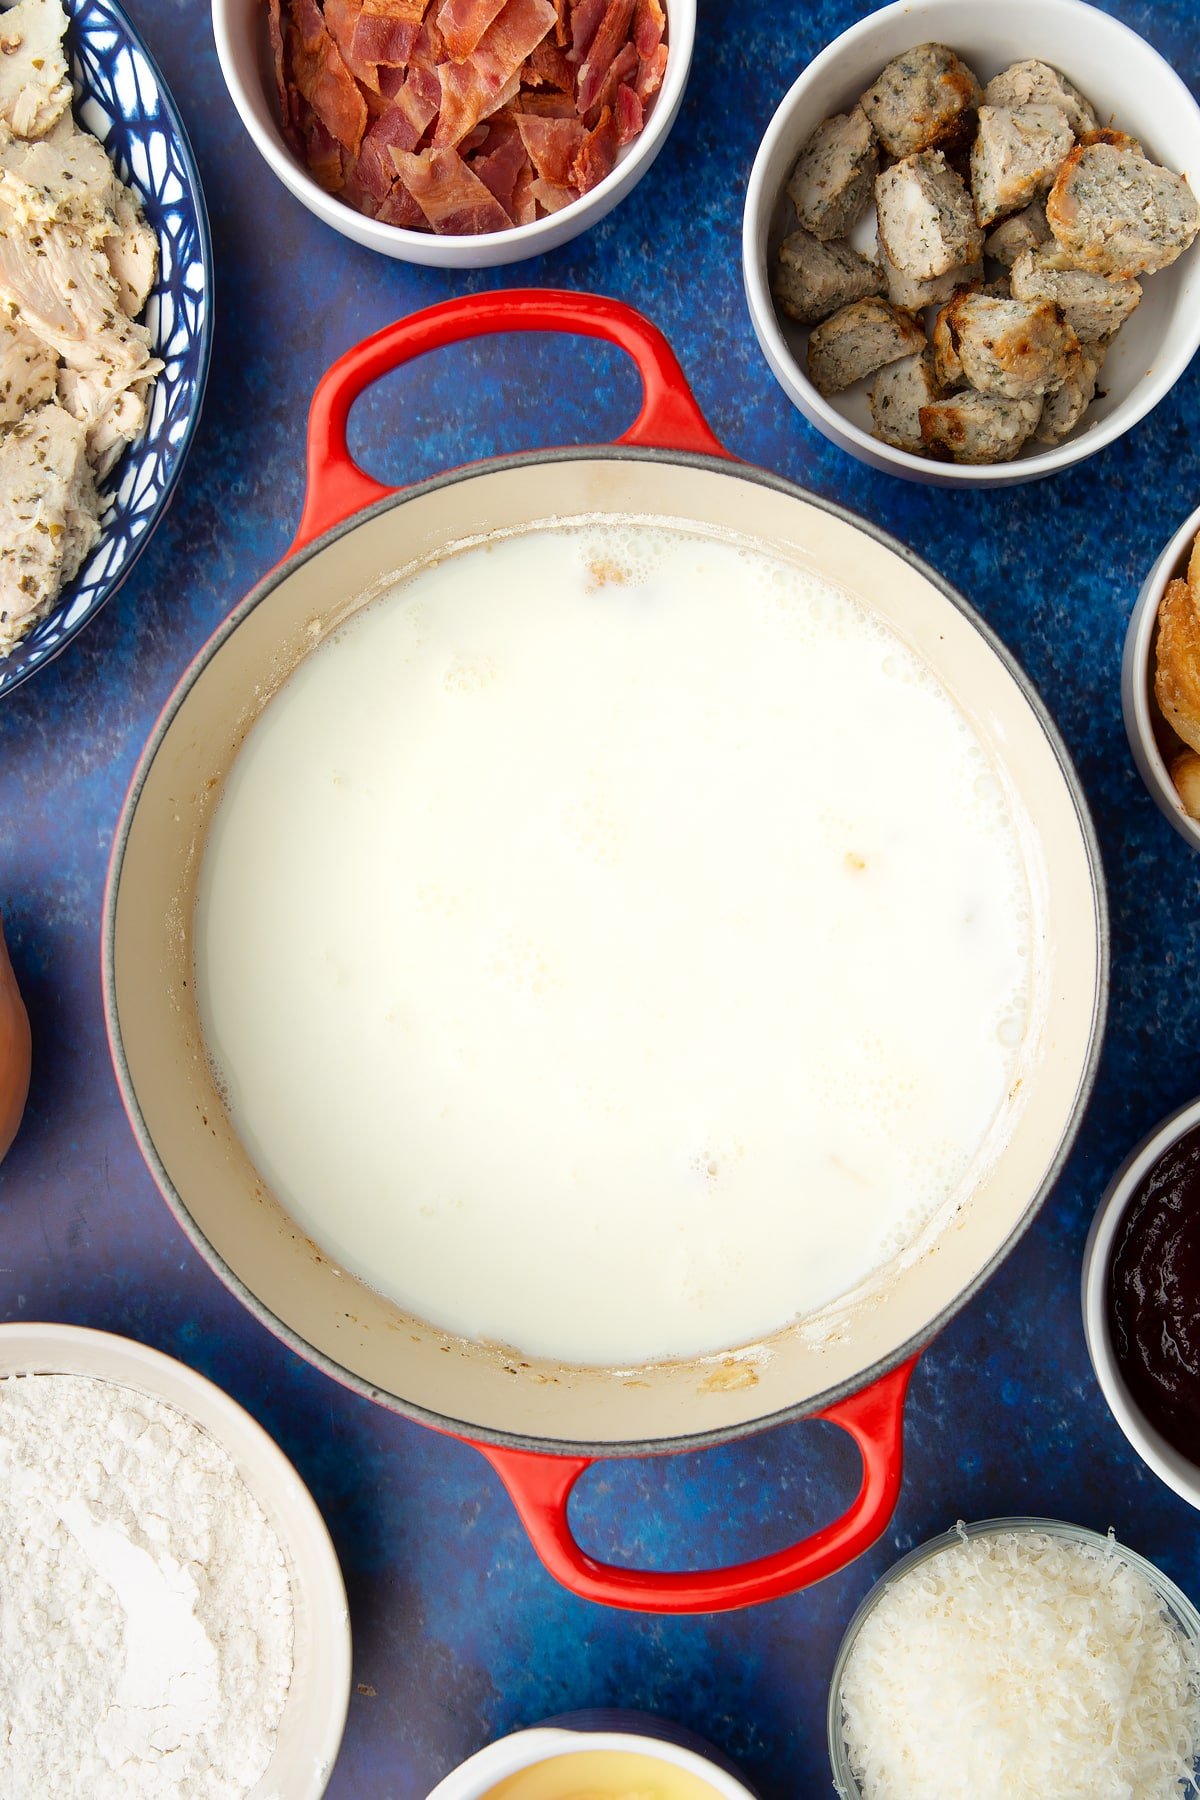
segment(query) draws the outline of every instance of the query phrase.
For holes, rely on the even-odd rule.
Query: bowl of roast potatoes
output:
[[[749,309],[762,348],[784,392],[825,436],[867,463],[920,481],[991,486],[1038,478],[1092,455],[1136,424],[1171,389],[1200,343],[1200,197],[1200,108],[1168,64],[1137,33],[1080,0],[1010,0],[988,9],[968,0],[925,0],[883,8],[844,33],[807,65],[778,108],[753,165],[744,220],[743,267]]]
[[[1122,673],[1122,708],[1128,740],[1141,776],[1163,814],[1194,849],[1200,849],[1200,505],[1171,537],[1145,580],[1129,622],[1124,647]]]

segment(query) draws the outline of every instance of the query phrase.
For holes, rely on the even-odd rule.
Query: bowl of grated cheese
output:
[[[1188,1598],[1150,1562],[1106,1536],[1070,1524],[1039,1518],[1007,1518],[959,1525],[904,1556],[869,1593],[846,1630],[831,1681],[827,1729],[835,1790],[846,1800],[1067,1800],[1191,1800],[1200,1790],[1200,1616]]]

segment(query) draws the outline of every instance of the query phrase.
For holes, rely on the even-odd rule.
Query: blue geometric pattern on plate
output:
[[[53,609],[6,658],[0,658],[0,698],[54,658],[102,607],[129,572],[168,505],[198,421],[208,369],[212,328],[212,258],[208,222],[198,172],[182,122],[155,64],[116,0],[63,0],[70,22],[66,45],[75,86],[74,117],[102,141],[123,180],[136,192],[159,243],[160,269],[143,317],[152,337],[152,352],[166,364],[150,391],[146,427],[103,484],[102,493],[111,500],[96,547]]]

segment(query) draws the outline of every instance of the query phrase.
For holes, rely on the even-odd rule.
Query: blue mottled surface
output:
[[[497,1734],[555,1712],[608,1703],[659,1711],[697,1728],[733,1755],[767,1800],[800,1800],[829,1791],[824,1744],[825,1689],[838,1638],[860,1596],[897,1553],[962,1516],[1039,1511],[1115,1530],[1200,1597],[1197,1517],[1133,1458],[1099,1398],[1086,1356],[1077,1298],[1081,1250],[1094,1203],[1125,1151],[1169,1108],[1200,1091],[1200,863],[1157,813],[1134,772],[1119,720],[1118,675],[1124,625],[1146,568],[1200,494],[1199,389],[1194,369],[1140,428],[1068,478],[990,494],[921,489],[866,470],[825,444],[791,409],[760,359],[743,306],[739,268],[740,201],[755,145],[792,71],[864,9],[839,0],[746,7],[701,0],[698,52],[684,112],[653,173],[599,229],[534,265],[468,279],[380,260],[321,227],[281,190],[246,141],[221,82],[204,13],[182,0],[141,0],[133,9],[181,107],[202,167],[217,250],[219,326],[206,414],[174,507],[122,593],[61,659],[0,706],[0,899],[36,1033],[33,1095],[25,1126],[0,1176],[0,1316],[70,1320],[129,1333],[181,1357],[220,1382],[275,1434],[315,1492],[337,1542],[352,1601],[358,1688],[331,1794],[337,1800],[418,1800],[447,1768]],[[733,450],[876,518],[956,582],[1024,661],[1066,734],[1096,814],[1109,878],[1114,930],[1113,1007],[1098,1094],[1063,1182],[1014,1256],[925,1356],[913,1383],[905,1490],[891,1531],[869,1557],[812,1592],[742,1616],[666,1621],[614,1614],[574,1602],[541,1572],[496,1481],[476,1454],[355,1399],[284,1350],[227,1295],[175,1228],[139,1158],[118,1103],[103,1035],[97,930],[107,849],[126,783],[161,701],[208,632],[289,543],[300,507],[302,425],[310,389],[332,357],[397,315],[465,288],[517,281],[598,288],[640,304],[670,336],[714,427]],[[635,379],[614,352],[512,337],[440,354],[373,391],[354,418],[357,448],[375,473],[403,480],[494,450],[612,437],[635,410]],[[799,1425],[703,1456],[598,1469],[585,1479],[577,1514],[583,1539],[611,1557],[712,1559],[779,1545],[844,1505],[855,1479],[848,1450],[833,1428]],[[1113,9],[1157,44],[1195,90],[1200,72],[1200,23],[1193,0],[1121,1]]]

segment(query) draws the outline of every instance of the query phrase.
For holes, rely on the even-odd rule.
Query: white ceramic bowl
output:
[[[1074,1524],[1045,1518],[1020,1516],[985,1520],[959,1526],[917,1547],[894,1564],[867,1594],[844,1633],[831,1680],[827,1716],[828,1743],[835,1791],[840,1800],[863,1800],[862,1790],[855,1777],[846,1746],[841,1692],[845,1668],[857,1637],[869,1614],[895,1583],[919,1565],[968,1538],[1008,1533],[1038,1532],[1099,1549],[1113,1548],[1125,1563],[1148,1582],[1185,1637],[1200,1648],[1200,1616],[1187,1596],[1150,1561],[1108,1537]],[[1194,1784],[1177,1788],[1179,1800],[1188,1800],[1197,1793]],[[1036,1709],[1039,1695],[1031,1690],[1029,1704]]]
[[[757,1800],[753,1793],[739,1779],[691,1745],[698,1740],[668,1724],[636,1714],[600,1713],[556,1721],[518,1732],[487,1746],[445,1777],[430,1793],[426,1800],[482,1800],[500,1782],[518,1772],[570,1754],[606,1750],[637,1754],[689,1772],[709,1785],[721,1800]]]
[[[266,31],[266,9],[259,0],[212,0],[212,20],[218,56],[227,87],[250,137],[276,176],[311,212],[345,236],[383,254],[414,263],[451,268],[479,268],[519,262],[562,245],[601,220],[642,179],[663,145],[682,102],[694,49],[697,0],[662,0],[667,19],[668,58],[662,87],[652,103],[641,135],[620,151],[615,169],[586,196],[548,217],[504,232],[475,235],[443,235],[407,230],[369,218],[323,190],[289,147],[279,125]]]
[[[1122,667],[1122,707],[1126,731],[1136,764],[1150,793],[1164,815],[1193,848],[1200,849],[1200,824],[1185,812],[1171,777],[1155,730],[1160,716],[1154,696],[1152,659],[1159,604],[1169,581],[1184,574],[1200,525],[1200,507],[1196,508],[1171,539],[1147,576],[1130,619],[1125,640]]]
[[[1082,1303],[1086,1341],[1096,1378],[1117,1424],[1147,1466],[1193,1507],[1200,1509],[1200,1467],[1167,1442],[1148,1422],[1130,1395],[1115,1355],[1108,1317],[1108,1274],[1116,1236],[1127,1207],[1145,1177],[1174,1142],[1200,1124],[1200,1098],[1171,1114],[1135,1149],[1115,1175],[1094,1216],[1084,1254],[1082,1274]]]
[[[996,486],[1028,481],[1071,466],[1110,443],[1148,414],[1182,374],[1200,343],[1200,241],[1169,269],[1145,279],[1143,302],[1115,340],[1102,371],[1101,390],[1073,437],[1059,447],[1028,446],[1013,463],[978,467],[937,464],[883,444],[871,435],[866,382],[833,399],[821,396],[808,379],[805,364],[807,329],[777,315],[769,287],[768,262],[794,222],[783,189],[798,152],[820,121],[853,105],[892,57],[924,41],[943,42],[954,48],[985,82],[1011,62],[1036,57],[1060,69],[1095,105],[1100,117],[1141,138],[1149,155],[1200,182],[1200,107],[1171,67],[1126,25],[1080,0],[1002,0],[990,6],[971,0],[901,0],[867,16],[832,42],[804,69],[780,105],[755,156],[743,224],[743,274],[750,313],[761,347],[779,383],[802,413],[830,440],[875,468],[936,485]]]
[[[65,1373],[104,1379],[169,1404],[222,1444],[277,1535],[289,1570],[294,1616],[293,1673],[271,1763],[246,1800],[320,1800],[328,1784],[342,1737],[349,1702],[351,1651],[347,1601],[337,1557],[320,1513],[300,1477],[270,1436],[222,1390],[179,1362],[125,1337],[94,1330],[52,1323],[0,1324],[0,1377],[32,1373]]]

